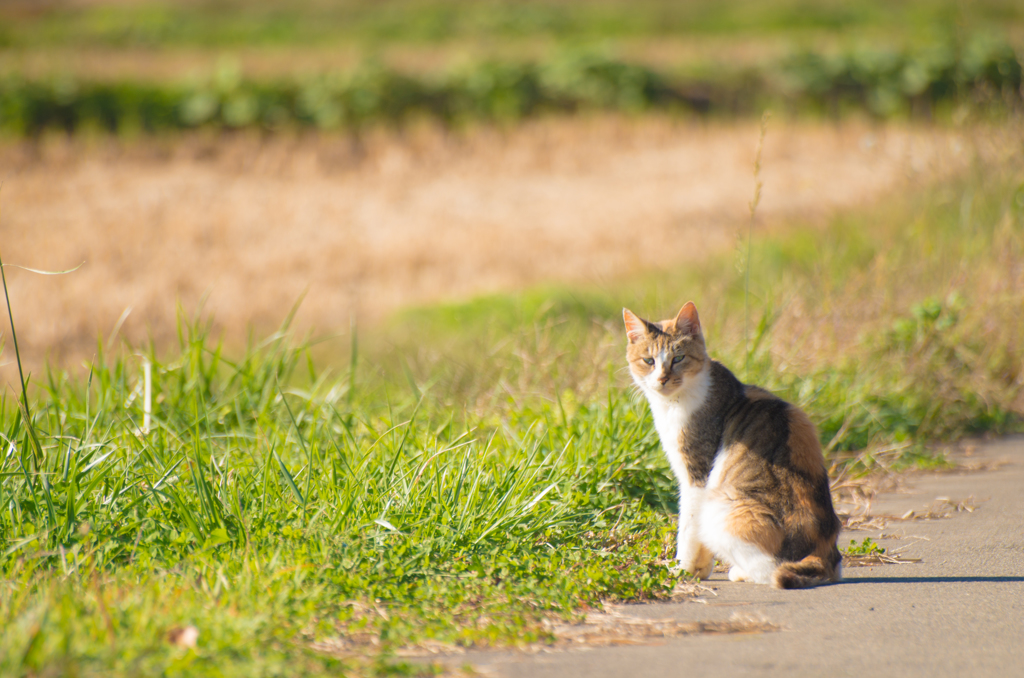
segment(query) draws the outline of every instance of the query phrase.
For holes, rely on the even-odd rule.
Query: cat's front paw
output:
[[[713,554],[701,544],[697,550],[697,554],[677,554],[677,558],[684,569],[693,576],[705,581],[713,571],[714,561]]]
[[[735,566],[730,568],[728,576],[730,581],[736,582],[747,581],[747,574],[739,568]]]
[[[708,579],[713,570],[713,560],[702,566],[696,566],[692,569],[687,570],[691,572],[695,575],[694,576],[702,580]]]

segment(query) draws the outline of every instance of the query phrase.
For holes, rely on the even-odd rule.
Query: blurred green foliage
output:
[[[956,104],[1015,106],[1021,102],[1022,67],[1020,57],[1005,41],[978,35],[966,43],[944,43],[915,51],[861,50],[831,55],[806,52],[737,77],[725,75],[719,80],[689,81],[589,50],[566,52],[543,62],[481,62],[436,77],[411,75],[371,62],[350,73],[325,75],[293,81],[263,82],[247,80],[230,61],[223,61],[210,78],[183,84],[124,82],[77,82],[66,77],[35,81],[11,76],[0,82],[0,129],[16,135],[34,135],[46,130],[160,131],[204,126],[281,128],[302,127],[357,129],[371,123],[399,124],[418,115],[454,125],[471,120],[511,121],[542,113],[599,110],[638,112],[652,108],[726,114],[751,113],[772,102],[796,112],[815,110],[836,114],[861,109],[877,116],[928,114]]]
[[[113,132],[136,129],[154,131],[212,125],[230,128],[257,126],[272,129],[284,126],[311,126],[323,129],[356,128],[368,123],[397,123],[420,114],[448,123],[470,120],[515,120],[544,111],[567,111],[590,108],[632,111],[684,102],[685,96],[667,85],[657,72],[594,54],[567,56],[544,64],[486,62],[453,72],[442,78],[417,78],[371,63],[348,74],[330,74],[293,82],[266,83],[243,80],[237,68],[225,61],[207,81],[176,85],[136,83],[80,83],[63,77],[37,82],[12,77],[0,82],[0,128],[15,134],[32,135],[47,129],[75,130],[93,128]]]
[[[203,0],[195,2],[84,3],[76,6],[15,3],[5,11],[1,10],[0,44],[19,48],[43,46],[157,47],[176,46],[223,47],[244,45],[267,46],[353,43],[440,42],[539,38],[563,42],[645,37],[754,33],[777,34],[880,32],[905,39],[961,29],[1002,28],[1024,21],[1024,9],[1014,0],[975,0],[968,6],[954,0],[904,0],[898,3],[870,0],[853,3],[837,0],[723,0],[715,3],[692,0],[591,0],[583,3],[566,0],[349,0],[340,2],[265,0]]]
[[[804,52],[785,59],[778,73],[783,91],[788,91],[801,103],[834,111],[849,107],[864,108],[881,117],[915,110],[928,111],[937,104],[979,97],[1019,101],[1021,95],[1022,75],[1021,58],[1009,44],[987,35],[976,35],[965,43],[948,42],[935,44],[913,51],[898,51],[889,49],[863,48],[830,55],[810,52]]]

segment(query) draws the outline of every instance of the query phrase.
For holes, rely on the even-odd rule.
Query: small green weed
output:
[[[848,548],[843,551],[844,555],[855,556],[860,556],[883,555],[887,551],[882,547],[875,543],[870,537],[864,539],[858,544],[856,540],[851,540]]]

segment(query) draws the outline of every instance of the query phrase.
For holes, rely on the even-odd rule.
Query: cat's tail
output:
[[[824,545],[821,549],[799,561],[781,563],[775,570],[772,576],[772,585],[777,588],[788,589],[807,588],[838,581],[841,576],[841,555],[837,547],[833,544]]]

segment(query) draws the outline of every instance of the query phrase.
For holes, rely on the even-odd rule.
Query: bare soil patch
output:
[[[307,293],[296,324],[326,331],[382,317],[400,307],[517,288],[546,281],[582,282],[614,290],[614,281],[637,271],[680,266],[732,245],[747,221],[754,181],[752,163],[758,137],[757,124],[702,124],[659,118],[602,117],[540,120],[509,130],[482,128],[454,133],[428,126],[362,136],[195,136],[133,142],[47,140],[37,143],[0,145],[0,177],[3,181],[0,242],[6,263],[57,271],[86,263],[73,274],[48,278],[8,268],[8,280],[21,342],[31,368],[38,370],[45,356],[65,364],[92,356],[97,336],[108,336],[127,312],[119,335],[135,343],[172,340],[178,303],[190,313],[203,304],[229,338],[244,338],[246,328],[275,326],[303,293]],[[974,148],[958,131],[860,123],[792,125],[772,122],[765,143],[758,228],[772,228],[795,219],[821,222],[830,212],[871,202],[884,194],[967,167]],[[3,353],[8,378],[13,351]]]

